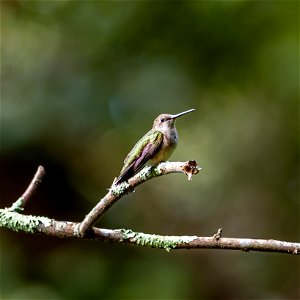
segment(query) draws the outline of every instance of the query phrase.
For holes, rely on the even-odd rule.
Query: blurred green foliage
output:
[[[45,181],[25,212],[65,220],[80,221],[107,189],[122,167],[122,161],[135,142],[151,127],[153,119],[160,113],[176,113],[194,107],[196,112],[177,121],[181,141],[171,160],[196,159],[204,170],[189,183],[183,175],[165,176],[147,183],[137,189],[136,193],[122,199],[102,219],[98,226],[113,228],[128,228],[149,233],[166,234],[212,235],[222,226],[226,237],[270,238],[291,241],[299,240],[299,13],[299,1],[102,1],[1,1],[1,207],[8,206],[20,196],[30,180],[38,164],[43,164],[48,172]],[[247,253],[213,250],[175,251],[169,252],[84,241],[69,241],[33,236],[1,230],[1,299],[189,299],[295,299],[299,294],[299,261],[293,256],[262,253]]]

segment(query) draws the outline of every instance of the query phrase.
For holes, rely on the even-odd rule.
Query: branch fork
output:
[[[201,170],[197,165],[195,160],[184,162],[164,162],[155,167],[146,167],[133,177],[127,181],[115,186],[114,182],[108,192],[86,216],[82,222],[78,223],[54,220],[44,217],[25,215],[21,214],[30,199],[38,187],[45,175],[45,171],[43,167],[39,166],[37,171],[28,187],[21,197],[8,208],[0,209],[0,227],[4,227],[16,231],[22,231],[33,234],[37,233],[61,238],[96,239],[103,242],[116,242],[142,246],[146,246],[164,249],[168,251],[175,249],[207,248],[214,249],[226,249],[246,251],[256,251],[275,252],[300,255],[300,243],[296,243],[272,240],[231,238],[226,238],[222,237],[222,231],[221,227],[212,237],[186,236],[165,236],[135,232],[128,229],[109,229],[92,227],[104,213],[118,200],[125,195],[133,191],[135,187],[150,179],[167,174],[174,173],[183,173],[187,175],[189,180]]]
[[[133,191],[135,187],[150,179],[167,174],[179,172],[183,173],[187,175],[189,180],[191,180],[192,175],[198,174],[201,169],[197,165],[196,161],[189,161],[185,162],[165,162],[161,163],[157,166],[153,167],[146,167],[133,177],[128,180],[128,182],[123,182],[118,185],[112,185],[108,192],[88,214],[76,230],[75,234],[79,234],[80,236],[84,236],[85,234],[109,208],[118,200],[125,194],[127,194]]]

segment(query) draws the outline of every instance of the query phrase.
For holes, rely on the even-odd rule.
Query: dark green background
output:
[[[61,220],[80,221],[105,193],[122,166],[122,161],[135,142],[151,127],[153,119],[160,113],[176,113],[193,107],[197,111],[176,121],[181,141],[171,160],[196,159],[203,170],[189,182],[183,174],[174,174],[147,182],[132,194],[123,198],[106,214],[98,225],[107,228],[126,228],[155,234],[211,236],[222,226],[225,236],[299,241],[299,130],[299,1],[175,1],[1,1],[1,207],[8,206],[22,194],[39,164],[44,165],[48,176],[26,209],[26,213],[42,215]],[[182,250],[169,253],[160,250],[87,241],[73,241],[15,233],[2,229],[1,234],[1,298],[6,299],[189,299],[296,299],[299,295],[299,257],[283,254],[212,250]]]

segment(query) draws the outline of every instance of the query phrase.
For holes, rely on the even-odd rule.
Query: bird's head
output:
[[[173,115],[169,114],[162,114],[157,117],[154,121],[152,129],[158,130],[162,132],[165,132],[174,128],[176,119],[181,116],[191,112],[195,110],[196,109],[190,109],[190,110],[182,112],[178,114]]]

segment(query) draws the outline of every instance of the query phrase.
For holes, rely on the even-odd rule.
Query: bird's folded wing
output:
[[[144,167],[147,162],[154,157],[159,150],[162,144],[163,140],[163,134],[159,131],[153,131],[146,134],[135,146],[130,152],[126,158],[124,162],[124,166],[116,182],[116,184],[120,183],[127,180],[136,174]]]

